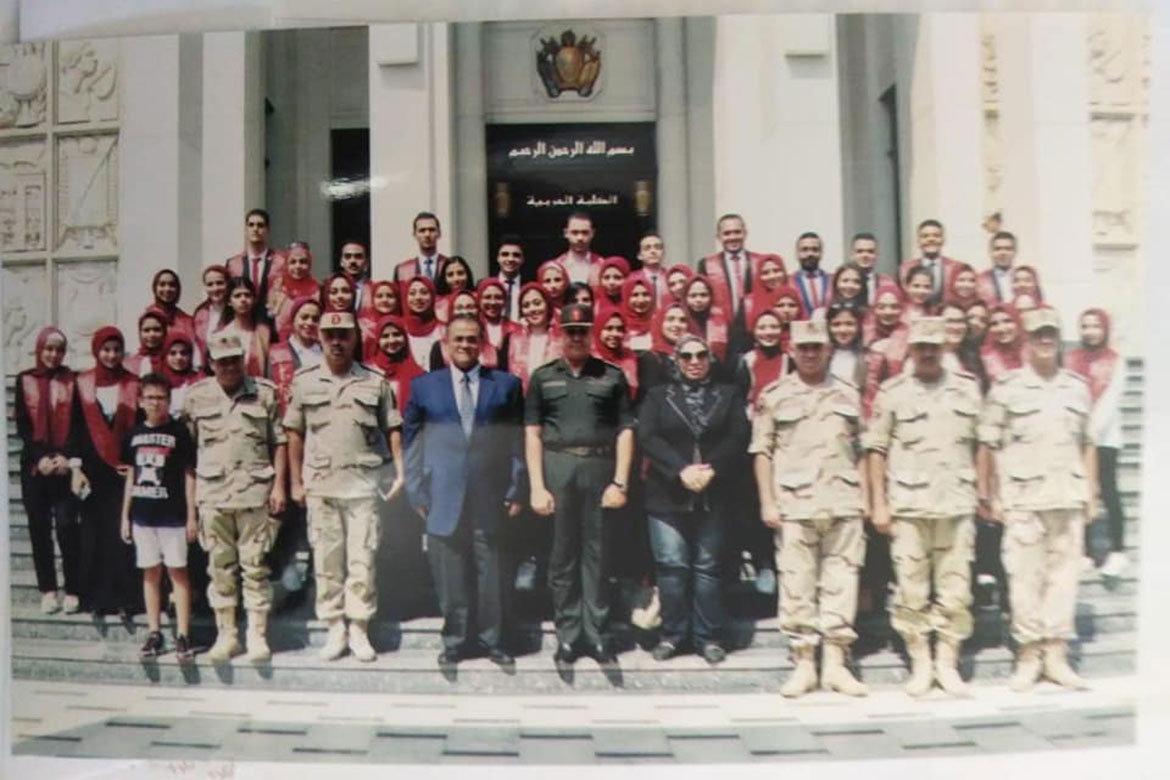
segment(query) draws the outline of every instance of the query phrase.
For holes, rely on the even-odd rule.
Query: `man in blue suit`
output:
[[[819,235],[814,232],[804,232],[798,239],[796,246],[800,270],[795,272],[792,280],[800,295],[806,312],[810,315],[818,309],[827,307],[830,295],[830,277],[819,267],[822,259],[822,243]]]
[[[483,337],[481,323],[473,316],[459,315],[448,324],[445,338],[451,366],[413,379],[404,419],[407,492],[410,504],[426,521],[428,556],[444,619],[443,650],[437,659],[442,668],[484,653],[499,666],[512,666],[513,660],[505,648],[505,614],[501,544],[505,516],[514,517],[520,512],[525,476],[523,441],[523,403],[521,383],[516,376],[478,364]]]

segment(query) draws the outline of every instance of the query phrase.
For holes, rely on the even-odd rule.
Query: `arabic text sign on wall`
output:
[[[537,208],[578,207],[576,208],[615,206],[619,204],[620,200],[619,195],[611,193],[605,194],[594,193],[574,195],[567,193],[559,197],[539,197],[530,193],[524,203],[526,207]]]
[[[630,145],[609,146],[605,140],[598,139],[587,142],[578,139],[570,144],[549,144],[542,140],[530,145],[511,147],[508,153],[508,159],[513,160],[520,158],[536,159],[543,158],[553,160],[561,158],[572,159],[580,157],[601,158],[628,157],[636,155],[636,146]]]

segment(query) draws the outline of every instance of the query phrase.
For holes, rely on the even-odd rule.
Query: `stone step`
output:
[[[620,653],[618,668],[602,671],[594,661],[582,658],[574,666],[571,686],[559,678],[549,652],[518,656],[513,674],[505,673],[483,658],[460,663],[451,680],[440,673],[431,650],[404,650],[382,654],[373,662],[364,664],[348,656],[332,663],[319,660],[314,649],[277,653],[268,664],[254,665],[240,657],[225,666],[212,666],[202,652],[190,666],[180,667],[170,653],[150,662],[139,661],[137,646],[128,642],[91,643],[15,638],[12,651],[12,672],[16,679],[81,680],[188,687],[192,685],[278,690],[352,691],[398,693],[564,693],[569,690],[643,692],[775,692],[793,668],[785,653],[776,648],[751,648],[730,653],[725,663],[713,668],[694,655],[681,656],[665,662],[655,662],[647,651],[637,647]],[[1081,673],[1089,678],[1135,673],[1135,634],[1115,634],[1087,643],[1074,643],[1071,654]],[[903,657],[887,649],[856,659],[860,677],[870,685],[885,686],[900,684],[907,678]],[[994,647],[966,654],[961,665],[966,675],[977,680],[1004,678],[1011,674],[1012,656],[1007,647]]]
[[[148,629],[145,615],[135,616],[132,631],[114,617],[96,618],[89,615],[42,614],[38,605],[23,604],[14,606],[11,613],[13,636],[19,638],[92,642],[140,642],[145,640]],[[1134,595],[1105,594],[1090,600],[1082,598],[1077,607],[1077,630],[1080,637],[1086,640],[1106,634],[1133,632],[1136,626],[1137,601]],[[442,618],[425,617],[404,621],[375,620],[370,626],[371,640],[376,647],[391,649],[430,649],[436,652],[441,648]],[[314,619],[309,609],[303,608],[290,613],[272,615],[267,638],[275,651],[324,646],[327,630],[326,622]],[[728,622],[726,635],[732,647],[788,647],[776,617],[754,619],[733,616]],[[551,621],[521,623],[517,632],[520,644],[531,652],[538,650],[550,653],[556,648],[554,625]],[[999,644],[1007,634],[1007,617],[997,610],[976,610],[973,616],[977,625],[975,635],[981,645]],[[879,639],[890,636],[887,616],[882,613],[859,616],[856,629],[863,636]],[[211,642],[215,634],[214,620],[210,615],[196,614],[193,619],[192,636]],[[646,635],[627,626],[618,631],[628,644]],[[162,618],[164,626],[172,625],[165,613]]]

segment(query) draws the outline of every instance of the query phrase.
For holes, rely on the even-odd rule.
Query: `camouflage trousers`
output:
[[[776,561],[780,587],[779,606],[781,629],[788,637],[793,648],[814,646],[820,642],[849,645],[858,638],[853,626],[857,609],[859,569],[864,555],[865,541],[862,521],[859,516],[827,517],[784,521],[776,535]]]
[[[1054,639],[1066,640],[1075,638],[1076,597],[1083,552],[1084,509],[1062,510],[1005,511],[1005,529],[1002,548],[1004,565],[1009,578],[1012,621],[1011,629],[1014,639],[1021,644]]]
[[[973,560],[975,527],[972,515],[935,518],[894,517],[892,525],[891,556],[896,579],[896,591],[891,607],[891,626],[905,639],[927,638],[933,632],[944,638],[959,642],[970,636],[973,629],[971,613],[970,565]]]
[[[337,498],[310,496],[306,499],[310,543],[312,547],[316,588],[316,614],[319,619],[330,620],[345,617],[351,620],[370,620],[376,611],[375,557],[379,544],[380,528],[377,498]]]
[[[272,590],[269,579],[270,572],[266,558],[275,537],[278,521],[270,517],[266,507],[234,509],[199,506],[201,545],[208,554],[208,602],[212,609],[234,608],[239,602],[238,580],[242,572],[244,606],[247,610],[268,611],[271,606]]]

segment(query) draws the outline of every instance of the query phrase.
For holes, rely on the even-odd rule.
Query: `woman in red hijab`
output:
[[[1001,303],[992,307],[989,317],[989,326],[980,350],[980,354],[989,383],[993,383],[1009,371],[1019,368],[1024,364],[1024,353],[1025,337],[1019,314],[1011,305]]]
[[[748,416],[754,418],[757,403],[762,390],[791,370],[791,359],[782,343],[786,325],[777,311],[770,308],[758,312],[752,324],[754,348],[743,355],[737,371],[737,386],[746,389],[747,409]]]
[[[1039,279],[1038,271],[1031,265],[1018,265],[1013,268],[1011,279],[1011,290],[1013,298],[1022,295],[1031,295],[1038,306],[1043,303],[1044,299]]]
[[[434,282],[424,276],[415,276],[405,284],[405,307],[404,321],[410,346],[410,352],[416,359],[424,370],[434,370],[443,366],[430,364],[432,349],[441,339],[442,331],[435,311],[436,295]]]
[[[254,377],[267,377],[268,359],[272,338],[269,326],[261,320],[255,289],[250,278],[244,277],[236,277],[229,280],[228,291],[229,308],[225,311],[225,317],[231,317],[225,321],[223,329],[232,332],[238,336],[245,351],[244,361],[246,375]]]
[[[324,312],[341,311],[354,312],[354,306],[356,299],[356,289],[350,277],[342,273],[335,273],[325,278],[321,285],[321,294],[320,299],[324,307]]]
[[[449,297],[450,313],[450,319],[461,315],[472,317],[481,322],[481,337],[485,332],[479,310],[478,298],[475,293],[469,290],[462,290]],[[442,339],[432,346],[430,361],[432,365],[450,366],[450,357],[446,342],[446,331],[447,325],[441,325]],[[499,352],[485,337],[481,342],[478,364],[488,368],[497,368],[499,364]]]
[[[392,388],[400,414],[405,412],[410,393],[410,381],[426,373],[412,357],[405,322],[402,317],[395,315],[386,315],[377,323],[378,349],[371,363],[385,378]]]
[[[320,284],[311,274],[312,256],[308,244],[302,241],[294,241],[289,246],[285,265],[268,297],[268,306],[272,310],[278,342],[285,342],[289,337],[293,328],[292,307],[303,298],[320,298]]]
[[[201,379],[205,376],[194,368],[194,341],[188,333],[180,331],[178,332],[169,332],[164,342],[163,349],[164,360],[161,372],[167,379],[171,386],[170,401],[171,416],[177,418],[182,410],[187,386]]]
[[[1118,454],[1122,445],[1120,408],[1125,382],[1125,364],[1121,355],[1110,346],[1111,323],[1109,315],[1102,308],[1090,308],[1082,313],[1079,321],[1081,346],[1069,351],[1065,358],[1065,367],[1085,378],[1088,383],[1092,405],[1090,431],[1097,450],[1098,481],[1102,502],[1107,515],[1110,538],[1110,552],[1101,568],[1102,574],[1107,577],[1120,577],[1129,565],[1124,550],[1124,535],[1125,519],[1117,484],[1117,468]]]
[[[550,306],[550,320],[558,323],[561,309],[566,302],[566,296],[569,286],[569,279],[568,274],[563,264],[556,260],[550,260],[541,264],[537,270],[536,279],[546,292]],[[522,322],[525,317],[521,314]]]
[[[688,310],[681,301],[673,301],[658,309],[653,319],[651,330],[652,342],[651,349],[640,354],[638,358],[638,372],[641,391],[638,400],[644,397],[647,391],[652,387],[679,379],[677,364],[674,357],[675,347],[679,339],[688,332],[691,322]]]
[[[869,420],[873,402],[882,381],[900,373],[908,352],[908,328],[904,315],[905,299],[900,289],[892,283],[878,284],[872,310],[867,314],[863,328],[866,350],[866,377],[862,400],[864,417]]]
[[[944,293],[943,303],[956,305],[965,311],[971,306],[981,301],[978,295],[978,276],[975,270],[969,265],[963,264],[952,278],[949,286]]]
[[[181,295],[181,282],[177,272],[166,267],[154,275],[151,285],[154,302],[146,311],[154,310],[162,314],[168,333],[180,331],[194,337],[196,331],[194,318],[177,306]]]
[[[79,572],[84,610],[93,611],[95,615],[121,613],[124,621],[141,609],[141,590],[132,546],[124,544],[120,537],[120,521],[125,480],[120,475],[122,444],[137,420],[138,379],[123,367],[124,337],[116,327],[108,326],[96,330],[91,345],[96,365],[77,376],[69,438],[66,449],[71,470],[71,487],[82,501],[79,547]]]
[[[780,258],[774,255],[768,255],[761,260],[752,292],[745,297],[740,311],[748,327],[744,329],[750,332],[753,324],[759,314],[774,307],[781,294],[786,290],[795,290],[787,285],[787,275]]]
[[[552,318],[554,309],[548,293],[540,283],[529,282],[522,286],[519,298],[519,304],[522,330],[508,337],[505,351],[506,363],[502,367],[522,380],[524,390],[526,393],[530,374],[537,368],[545,363],[561,356],[561,335],[559,329],[554,326]]]
[[[502,350],[507,337],[522,330],[522,326],[504,317],[507,291],[504,284],[496,277],[489,277],[480,281],[477,287],[476,295],[480,316],[484,329],[484,341],[491,344],[498,352]]]
[[[622,369],[629,384],[631,398],[637,397],[638,381],[638,357],[627,344],[628,334],[624,315],[619,308],[604,305],[593,328],[593,355]]]
[[[686,285],[683,301],[691,320],[691,332],[703,339],[711,351],[713,358],[711,369],[714,377],[721,377],[726,363],[730,333],[730,325],[722,309],[715,304],[714,291],[706,277],[697,275]]]
[[[594,297],[598,312],[608,304],[609,308],[617,308],[621,306],[623,285],[630,276],[630,269],[628,261],[624,258],[619,256],[612,256],[605,259],[600,266],[598,274],[598,282],[594,288]]]
[[[364,308],[358,315],[357,320],[362,335],[362,361],[369,362],[377,354],[377,324],[387,315],[402,315],[402,310],[398,285],[396,281],[382,280],[373,283],[369,290],[372,297],[372,306],[368,309]]]
[[[666,275],[668,291],[675,301],[682,302],[685,289],[687,285],[696,275],[695,271],[689,266],[685,264],[677,264],[672,266],[667,270]]]
[[[291,383],[296,372],[301,368],[319,365],[322,361],[323,355],[319,340],[318,328],[322,314],[322,306],[314,295],[297,300],[291,308],[292,331],[287,339],[271,346],[269,354],[269,377],[277,386],[282,418],[291,397]]]
[[[17,432],[23,443],[20,459],[21,496],[25,509],[42,612],[53,613],[63,606],[66,613],[76,613],[80,607],[80,589],[78,540],[79,536],[77,500],[70,491],[70,473],[67,452],[76,376],[63,362],[67,346],[65,334],[55,327],[46,327],[37,336],[34,355],[35,367],[19,372],[14,385],[14,414]],[[64,578],[64,603],[59,605],[53,536],[54,528],[61,552]]]
[[[222,325],[224,311],[227,309],[227,284],[230,274],[224,265],[213,265],[205,268],[202,273],[202,280],[206,297],[196,308],[193,314],[196,355],[199,365],[206,366],[203,356],[207,354],[209,339]]]
[[[649,280],[641,276],[631,276],[623,283],[621,299],[621,311],[627,330],[627,342],[630,349],[640,352],[651,349],[653,341],[652,329],[655,310],[654,298]]]
[[[165,360],[164,344],[168,332],[165,317],[152,308],[143,313],[138,320],[139,347],[136,354],[128,356],[124,359],[124,365],[130,372],[139,377],[152,373],[162,372]]]

